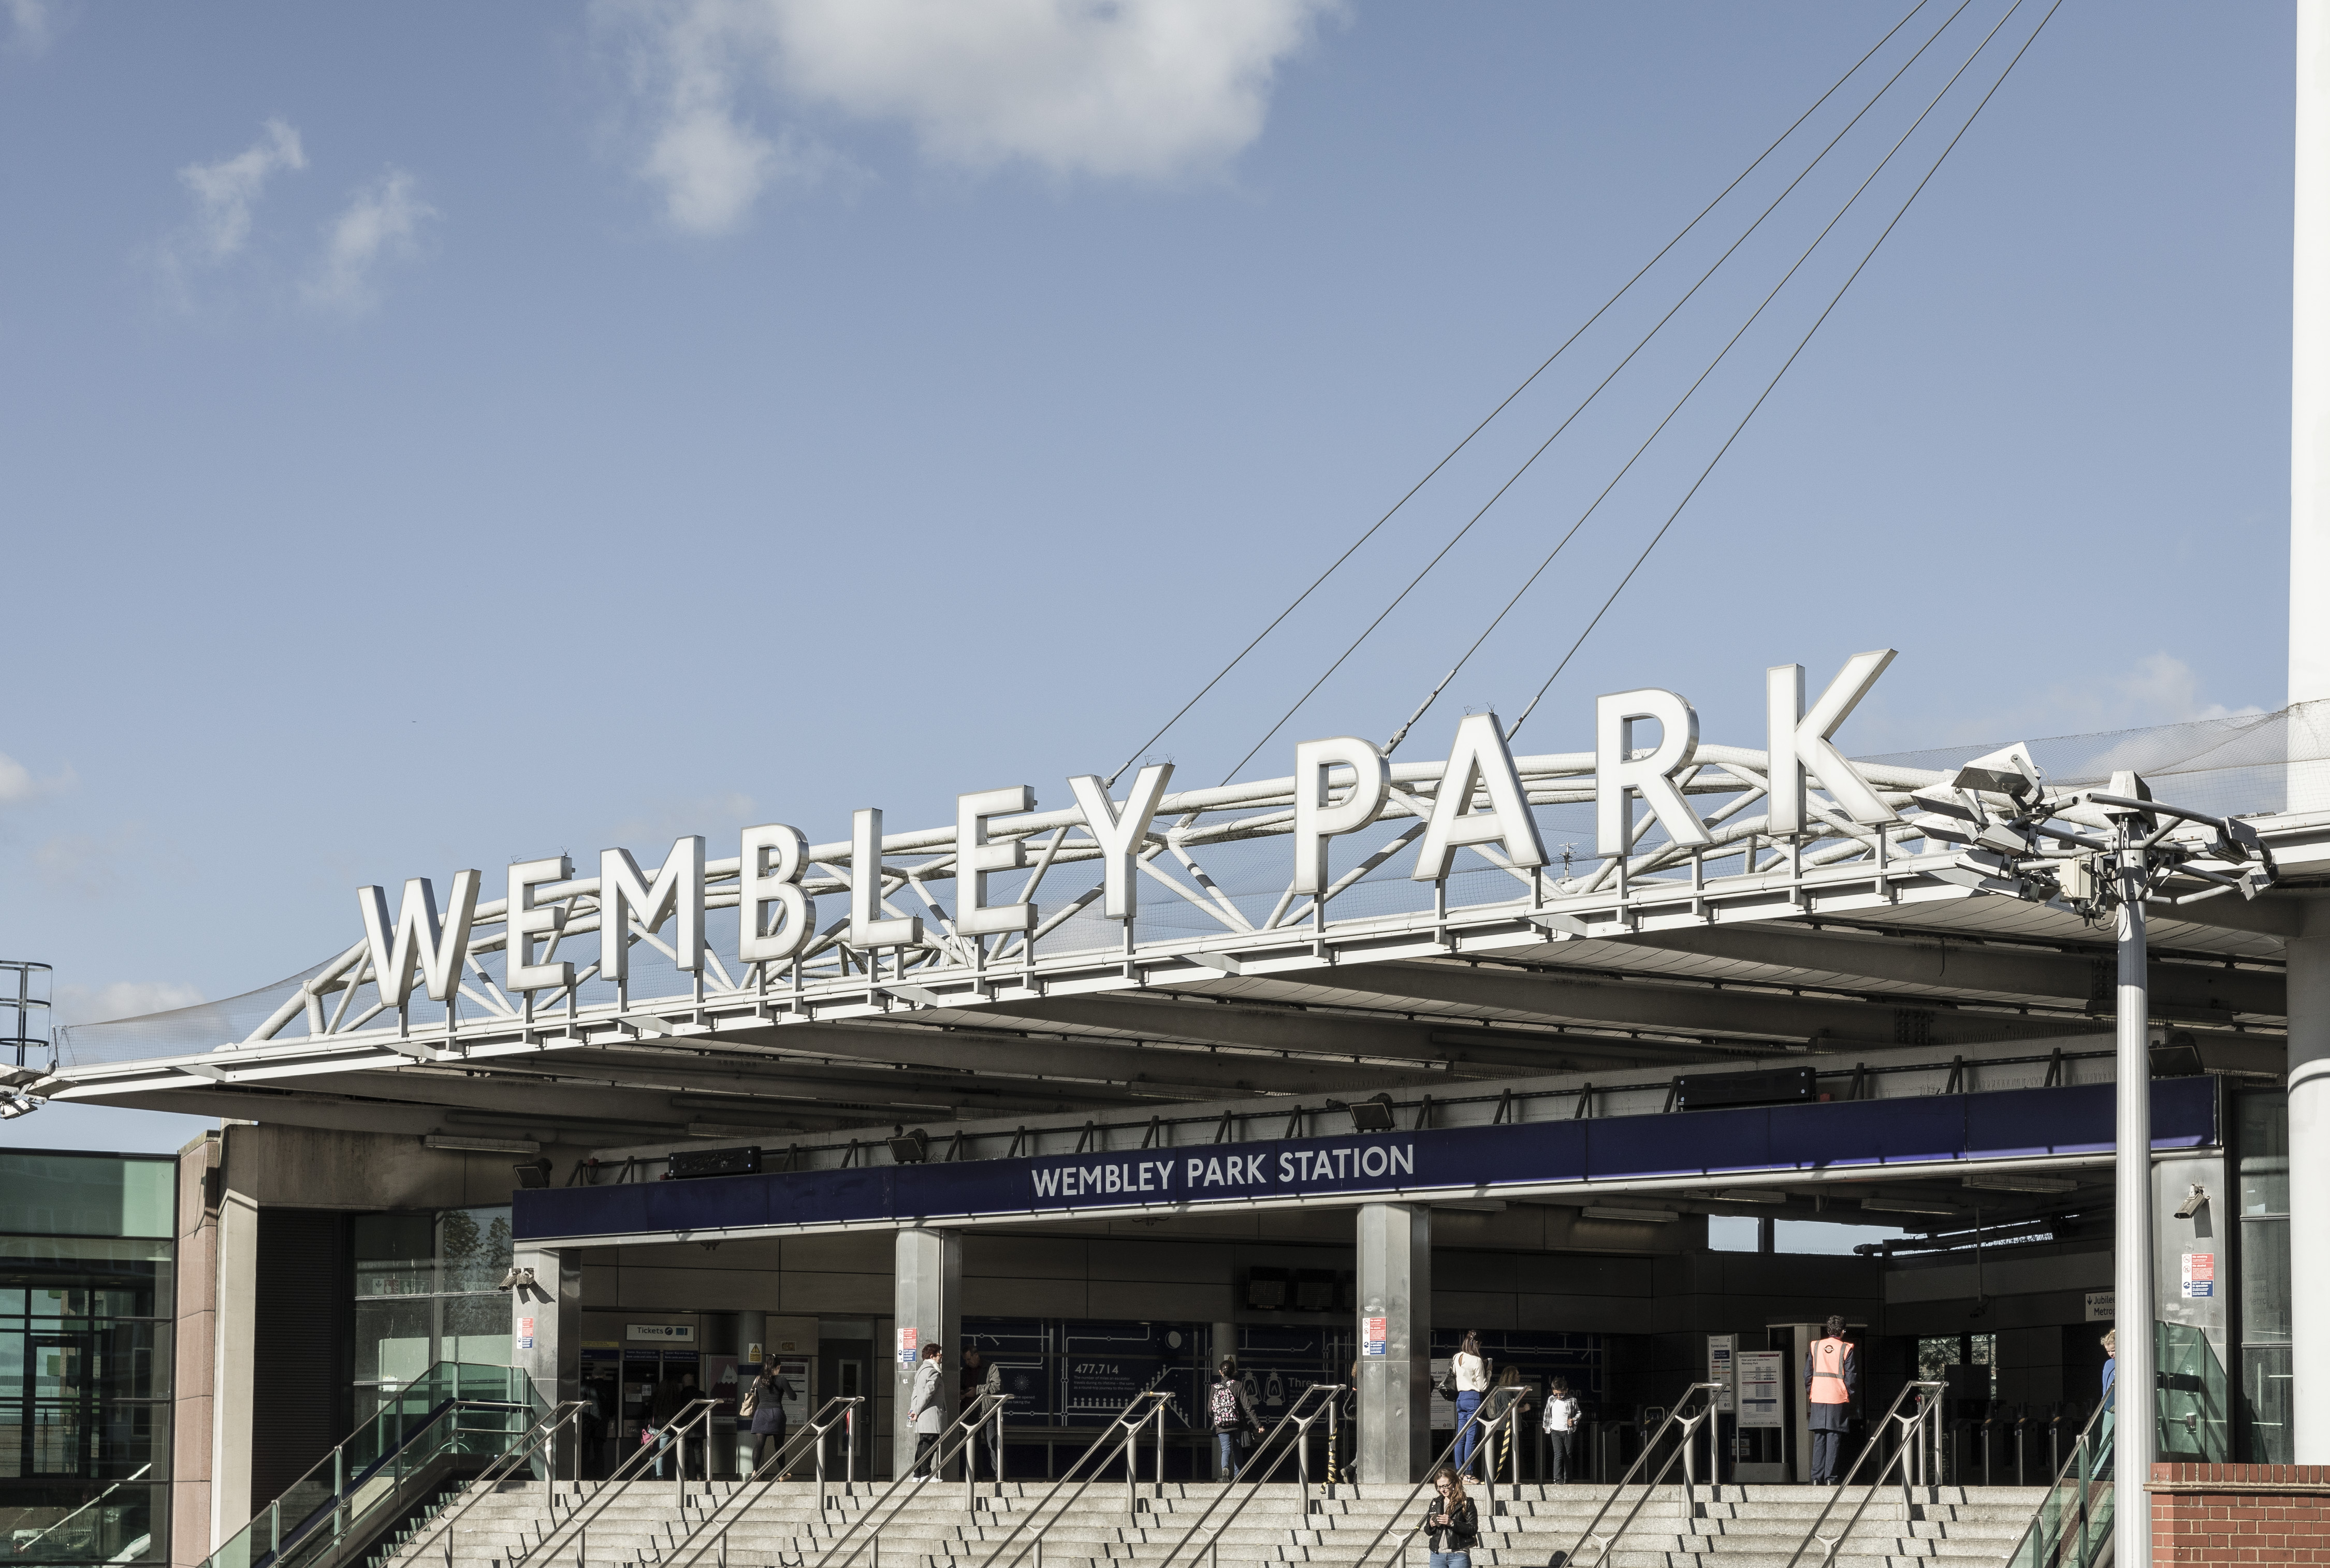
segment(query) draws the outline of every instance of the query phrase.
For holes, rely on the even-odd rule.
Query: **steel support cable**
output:
[[[1709,203],[1494,408],[1251,641],[1108,777],[1112,787],[1123,774],[1299,607],[1479,434],[1719,204],[1912,19],[1930,0],[1918,0],[1901,19]]]
[[[2054,0],[2049,9],[1866,253],[1748,412],[1573,644],[1505,734],[1508,741],[1516,734],[1643,565],[1705,481],[1917,199],[2056,13],[2063,0]],[[1992,37],[2019,9],[2023,0],[2018,0],[1993,31]]]
[[[1389,751],[1425,713],[1644,454],[1851,210],[1962,77],[2022,3],[2016,0],[1905,132],[1901,135],[1796,261],[1603,489],[1399,728],[1386,747]]]
[[[1662,330],[1878,103],[1973,2],[1961,0],[1957,7],[1717,259],[1460,528],[1439,549],[1221,781],[1227,784],[1279,732],[1480,521]],[[1425,709],[1421,707],[1387,744],[1386,752],[1393,751]],[[1443,679],[1443,687],[1456,672],[1454,669]]]

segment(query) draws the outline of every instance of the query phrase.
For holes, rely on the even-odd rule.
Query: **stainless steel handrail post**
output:
[[[811,1454],[818,1474],[819,1523],[822,1523],[826,1506],[825,1453],[827,1434],[853,1417],[864,1396],[831,1396],[767,1460],[757,1462],[727,1500],[734,1507],[712,1533],[683,1555],[677,1552],[668,1568],[687,1568],[714,1548],[725,1568],[727,1535],[736,1524],[762,1499],[778,1478],[788,1473],[804,1450]],[[698,1530],[708,1529],[727,1505],[719,1505],[709,1511]],[[762,1483],[758,1493],[750,1490],[754,1482]]]
[[[1833,1563],[1840,1548],[1897,1465],[1901,1470],[1905,1506],[1915,1506],[1909,1477],[1911,1467],[1918,1463],[1928,1409],[1938,1409],[1937,1396],[1945,1384],[1915,1380],[1904,1384],[1870,1439],[1834,1489],[1784,1568],[1794,1568],[1815,1540],[1823,1545],[1822,1568]],[[1842,1529],[1832,1538],[1819,1533],[1847,1487],[1852,1486],[1862,1466],[1880,1447],[1880,1440],[1886,1428],[1899,1425],[1905,1440],[1891,1458],[1882,1463]],[[1898,1411],[1914,1393],[1925,1402],[1904,1423]]]
[[[1597,1560],[1605,1560],[1615,1541],[1623,1536],[1676,1459],[1672,1453],[1644,1484],[1643,1496],[1636,1501],[1615,1531],[1607,1538],[1597,1535],[1599,1525],[1636,1475],[1651,1462],[1668,1430],[1682,1419],[1681,1412],[1702,1394],[1711,1407],[1723,1385],[1710,1382],[1691,1383],[1643,1448],[1636,1460],[1630,1466],[1572,1545],[1567,1559],[1576,1563],[1589,1539],[1598,1547]]]
[[[1256,1448],[1256,1459],[1266,1451],[1274,1437],[1294,1425],[1298,1452],[1310,1424],[1332,1405],[1343,1391],[1343,1385],[1312,1384],[1304,1389]],[[1217,1564],[1220,1535],[1232,1525],[1287,1458],[1284,1448],[1246,1488],[1229,1515],[1212,1528],[1208,1549],[1210,1561]],[[1170,1568],[1176,1557],[1206,1528],[1215,1511],[1229,1499],[1234,1488],[1227,1482],[1192,1521],[1189,1528],[1151,1568]],[[1310,1406],[1314,1395],[1322,1399],[1320,1406]],[[1304,1513],[1307,1525],[1309,1502],[1306,1490]]]
[[[1094,1468],[1066,1501],[1072,1504],[1102,1476],[1109,1459],[1097,1457],[1112,1440],[1130,1444],[1137,1441],[1139,1431],[1150,1416],[1144,1402],[1170,1398],[1162,1390],[1150,1390],[1135,1395],[1054,1484],[1026,1516],[976,1568],[994,1568],[1006,1549],[1034,1522],[1089,1461]],[[1024,1546],[1001,1568],[1014,1568],[1028,1551]],[[1041,1545],[1040,1531],[1035,1544]]]

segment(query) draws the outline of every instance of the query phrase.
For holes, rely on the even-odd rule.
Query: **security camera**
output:
[[[497,1290],[509,1291],[521,1288],[532,1288],[535,1284],[535,1273],[532,1268],[511,1267],[496,1287]]]
[[[2204,1187],[2198,1184],[2190,1184],[2187,1196],[2174,1212],[2174,1216],[2181,1220],[2190,1219],[2209,1202],[2209,1196]]]

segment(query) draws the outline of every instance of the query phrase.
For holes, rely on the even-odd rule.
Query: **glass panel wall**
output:
[[[2239,1299],[2240,1398],[2240,1459],[2257,1463],[2292,1463],[2291,1390],[2292,1373],[2287,1097],[2283,1091],[2246,1091],[2234,1096],[2240,1285]]]
[[[357,1414],[365,1417],[379,1398],[409,1383],[439,1361],[507,1366],[511,1352],[511,1299],[496,1288],[512,1263],[510,1210],[507,1206],[358,1216],[354,1220],[355,1368]]]
[[[175,1162],[110,1155],[9,1155],[0,1171],[0,1532],[11,1565],[132,1563],[158,1556],[166,1539],[174,1251],[166,1231]],[[60,1234],[75,1224],[111,1234]]]

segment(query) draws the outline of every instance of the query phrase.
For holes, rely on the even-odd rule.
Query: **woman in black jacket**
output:
[[[1434,1477],[1435,1497],[1428,1506],[1423,1527],[1427,1534],[1430,1568],[1472,1568],[1470,1554],[1478,1538],[1477,1506],[1466,1497],[1462,1477],[1452,1468],[1444,1466]]]

